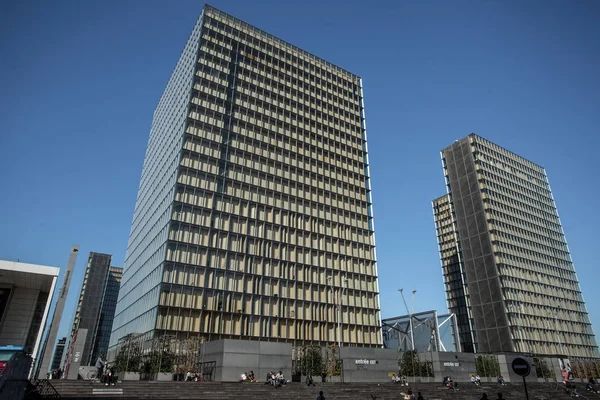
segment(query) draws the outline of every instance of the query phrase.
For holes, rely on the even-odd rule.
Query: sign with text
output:
[[[362,359],[358,359],[354,361],[356,365],[373,365],[378,364],[378,361],[376,360]]]

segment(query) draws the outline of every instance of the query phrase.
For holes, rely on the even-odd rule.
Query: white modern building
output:
[[[0,260],[0,348],[13,348],[21,350],[35,358],[39,350],[47,318],[59,273],[59,268],[53,267]]]

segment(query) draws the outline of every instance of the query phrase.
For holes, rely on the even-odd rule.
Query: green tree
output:
[[[307,375],[309,374],[313,376],[322,376],[324,371],[323,358],[321,352],[321,348],[318,346],[308,346],[301,349],[299,357],[299,372],[302,374]]]
[[[339,352],[339,347],[336,345],[331,345],[327,347],[326,372],[325,370],[327,376],[341,376],[341,370],[340,361],[338,356]]]
[[[139,344],[135,341],[130,338],[128,338],[119,349],[116,356],[115,361],[115,366],[118,372],[140,372],[141,356],[141,350]]]
[[[156,373],[169,373],[173,372],[174,360],[174,354],[168,349],[155,349],[145,356],[142,371],[147,374]]]
[[[399,371],[401,375],[413,377],[416,376],[420,376],[420,364],[418,352],[415,350],[411,350],[402,353],[399,360]]]
[[[534,364],[534,366],[536,370],[536,374],[538,378],[554,378],[555,376],[554,372],[549,368],[546,361],[542,358],[535,357],[533,358]]]
[[[500,375],[500,368],[499,363],[497,357],[493,356],[487,356],[483,355],[476,358],[476,373],[482,377],[496,377]]]

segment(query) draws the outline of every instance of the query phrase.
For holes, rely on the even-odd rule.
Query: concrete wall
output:
[[[391,380],[391,373],[398,373],[398,352],[392,349],[372,348],[342,347],[340,350],[340,357],[343,361],[344,378],[344,382],[387,382]]]
[[[441,352],[430,352],[428,353],[422,353],[419,355],[421,361],[433,361],[434,377],[435,381],[441,383],[444,376],[451,376],[454,381],[461,382],[465,382],[470,380],[470,374],[475,374],[476,372],[475,359],[476,355],[471,353]]]
[[[27,337],[34,314],[37,301],[39,294],[39,290],[33,289],[17,288],[13,287],[9,302],[7,306],[0,331],[0,345],[5,345],[24,346],[26,342]]]
[[[291,380],[292,366],[291,357],[292,349],[291,344],[240,340],[225,339],[206,343],[205,345],[203,359],[206,362],[216,362],[216,367],[212,378],[217,381],[232,382],[239,381],[241,374],[247,372],[254,371],[255,377],[263,383],[267,373],[273,371],[275,372],[282,371],[287,379]]]
[[[530,365],[531,369],[530,375],[526,378],[528,379],[537,380],[536,371],[534,365],[533,358],[517,354],[502,354],[497,356],[499,361],[501,373],[507,382],[522,382],[522,377],[514,373],[512,369],[512,363],[515,358],[522,358],[528,361]]]

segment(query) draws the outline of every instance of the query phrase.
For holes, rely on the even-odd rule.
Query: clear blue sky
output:
[[[600,1],[485,1],[357,1],[353,0],[285,1],[214,0],[213,5],[355,73],[364,78],[383,317],[389,317],[405,313],[396,288],[418,289],[415,310],[446,309],[430,201],[445,192],[439,150],[472,131],[546,167],[596,334],[600,334],[600,269],[598,265],[599,185],[597,157],[600,146]],[[64,267],[73,243],[82,247],[61,332],[66,335],[89,251],[112,253],[114,264],[122,267],[154,108],[203,5],[201,1],[32,1],[4,0],[0,7],[0,258]]]

